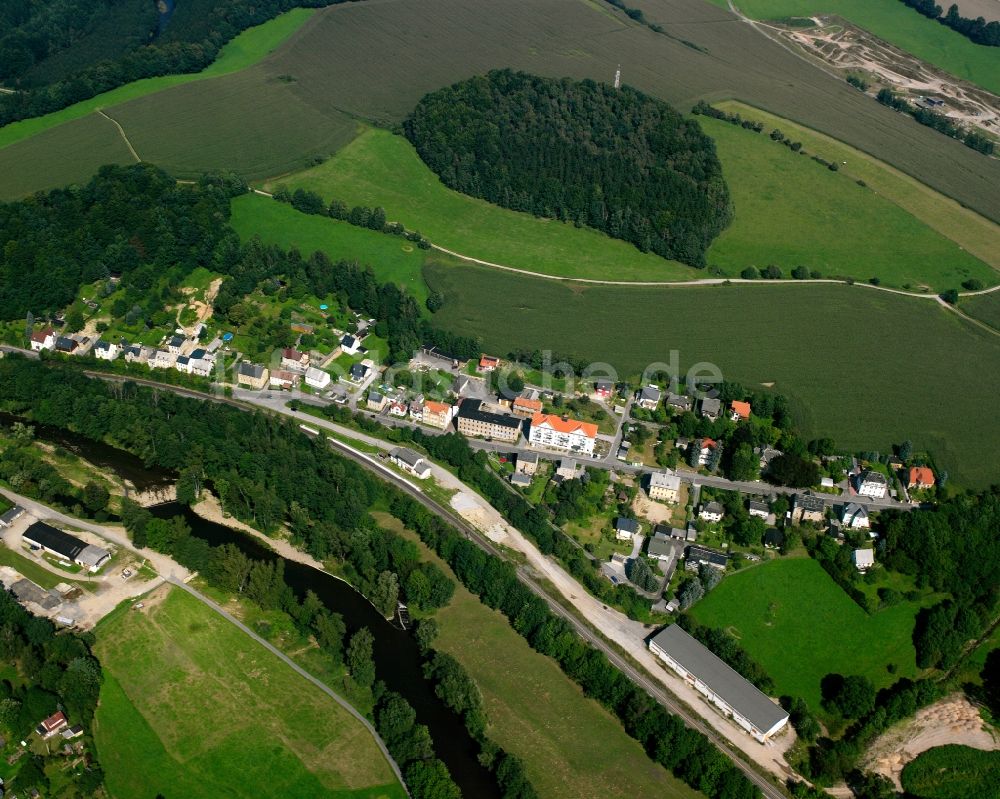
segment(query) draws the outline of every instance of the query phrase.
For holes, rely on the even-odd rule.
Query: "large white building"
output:
[[[714,705],[763,744],[788,723],[788,713],[679,626],[673,623],[649,640],[649,649]]]
[[[677,502],[680,488],[680,479],[676,472],[668,470],[663,472],[655,472],[650,475],[648,492],[650,499],[657,501],[672,503]]]
[[[888,482],[885,476],[878,471],[868,470],[861,474],[857,481],[857,495],[880,499],[885,497],[888,491]]]
[[[598,429],[596,424],[571,419],[554,415],[536,413],[531,420],[529,438],[529,444],[580,454],[593,455]]]
[[[326,388],[331,383],[331,378],[329,374],[321,370],[314,367],[309,367],[305,373],[305,381],[307,385],[313,388],[321,390]]]

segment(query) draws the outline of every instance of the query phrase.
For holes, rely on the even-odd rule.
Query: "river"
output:
[[[346,582],[314,568],[283,557],[285,580],[299,598],[312,590],[328,609],[342,615],[349,634],[367,626],[374,636],[374,651],[377,677],[391,689],[405,697],[415,710],[418,722],[428,726],[437,756],[443,761],[465,797],[499,799],[499,792],[493,777],[477,760],[479,746],[468,733],[460,717],[445,706],[437,697],[430,682],[423,677],[421,656],[414,637],[385,620],[366,598]],[[169,485],[175,478],[165,470],[147,467],[135,456],[111,446],[59,428],[27,422],[33,427],[38,440],[70,450],[82,458],[129,481],[141,490]],[[198,516],[187,506],[172,502],[151,507],[149,511],[162,518],[183,515],[194,535],[214,545],[233,543],[251,559],[273,561],[281,557],[254,537]],[[22,418],[0,412],[0,423],[8,426]]]

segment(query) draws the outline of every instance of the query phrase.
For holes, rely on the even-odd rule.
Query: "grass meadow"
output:
[[[584,696],[579,687],[563,673],[555,662],[531,649],[500,612],[488,608],[459,584],[452,601],[435,615],[441,629],[434,646],[458,659],[481,688],[490,725],[486,734],[504,748],[522,759],[538,795],[547,799],[630,799],[637,796],[653,796],[677,799],[696,799],[697,794],[647,757],[641,746],[627,735],[619,722],[595,701]],[[390,516],[378,513],[379,523],[419,543],[422,552],[455,579],[449,567]]]
[[[351,205],[383,206],[390,220],[402,222],[408,229],[417,229],[437,245],[470,257],[545,274],[609,280],[675,280],[696,278],[704,273],[679,263],[668,261],[651,253],[642,253],[629,243],[609,237],[600,232],[505,209],[447,188],[419,157],[405,137],[370,127],[322,165],[266,183],[269,191],[279,185],[316,191],[328,200],[337,198]]]
[[[778,559],[731,575],[689,611],[699,623],[724,629],[738,638],[743,648],[764,667],[775,683],[778,694],[802,697],[815,712],[820,712],[820,682],[827,673],[868,676],[877,687],[883,687],[902,677],[913,677],[917,672],[911,636],[918,605],[907,602],[867,616],[812,558]],[[887,672],[886,664],[896,665],[895,675]]]
[[[937,470],[947,470],[954,485],[983,488],[995,480],[995,453],[1000,444],[1000,426],[984,423],[983,411],[1000,390],[1000,338],[940,308],[932,299],[907,298],[861,286],[768,284],[674,287],[591,286],[529,277],[473,266],[449,267],[430,265],[424,269],[429,287],[444,294],[445,305],[434,317],[436,324],[461,334],[482,336],[484,350],[502,355],[521,348],[547,350],[612,364],[622,376],[638,376],[650,363],[667,361],[675,349],[682,371],[703,361],[717,366],[724,377],[753,386],[769,384],[789,398],[804,437],[831,436],[849,451],[881,449],[910,438],[917,449],[932,452]]]
[[[239,71],[255,63],[281,45],[311,17],[315,9],[296,8],[289,11],[263,24],[243,31],[223,47],[217,59],[201,72],[162,76],[135,81],[46,115],[16,122],[0,128],[0,149],[66,122],[84,117],[100,109],[104,109],[175,86]]]
[[[960,745],[952,744],[933,748],[923,752],[905,766],[901,774],[901,783],[907,795],[919,799],[997,799],[1000,795],[1000,751],[984,751]]]
[[[323,251],[334,261],[345,259],[371,265],[380,281],[393,282],[406,289],[422,304],[428,293],[421,271],[426,260],[450,260],[447,255],[419,249],[412,243],[399,238],[360,228],[338,220],[300,213],[290,206],[256,194],[248,194],[233,199],[231,223],[244,241],[257,234],[264,243],[277,245],[285,249],[296,248],[306,256],[315,251]]]
[[[189,797],[334,797],[338,799],[402,799],[406,796],[367,730],[337,704],[208,607],[179,589],[160,589],[145,600],[146,608],[140,612],[123,607],[98,626],[96,649],[106,673],[95,723],[95,740],[110,793],[118,799],[145,799],[158,793]]]
[[[717,119],[698,117],[704,131],[714,139],[735,206],[735,220],[713,243],[708,253],[708,263],[736,276],[746,266],[780,265],[787,276],[799,264],[828,276],[847,276],[863,281],[877,276],[884,285],[926,287],[936,291],[960,286],[963,281],[974,277],[991,286],[1000,277],[994,269],[872,188],[860,186],[848,173],[832,170],[768,138],[767,131],[758,134]],[[1000,264],[1000,227],[981,220],[992,227],[991,257]],[[771,125],[792,135],[785,120],[768,120]],[[756,119],[755,110],[740,110],[746,117]],[[938,207],[949,202],[936,194]],[[885,170],[885,166],[874,161],[873,168]]]
[[[960,309],[965,313],[983,322],[1000,331],[1000,292],[991,293],[960,299]]]
[[[995,93],[1000,93],[1000,65],[992,48],[976,44],[960,34],[924,16],[895,0],[738,0],[737,7],[745,14],[756,19],[780,19],[791,16],[838,15],[884,40],[958,77],[963,78]],[[727,7],[726,0],[710,0],[718,6]],[[942,2],[942,8],[947,9],[949,4]]]

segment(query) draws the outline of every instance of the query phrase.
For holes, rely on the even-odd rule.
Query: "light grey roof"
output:
[[[617,517],[615,520],[615,526],[616,530],[624,530],[634,534],[639,531],[639,525],[636,520],[623,517]]]
[[[538,463],[539,458],[537,453],[531,452],[526,452],[522,453],[517,453],[517,461],[525,463]]]
[[[408,448],[400,448],[391,449],[390,456],[395,459],[399,460],[406,464],[412,468],[416,466],[423,458],[420,454]]]
[[[769,510],[767,503],[751,499],[748,502],[748,509],[752,511],[755,510],[768,512]]]
[[[707,513],[720,514],[724,514],[724,508],[720,502],[712,501],[702,505],[701,511]]]
[[[650,642],[662,650],[711,689],[741,716],[749,721],[762,732],[767,732],[780,722],[788,718],[788,714],[768,697],[675,623],[669,626],[652,638]]]
[[[704,414],[718,414],[721,409],[721,401],[716,398],[704,398],[701,402],[701,412]]]
[[[578,465],[576,460],[569,458],[562,458],[559,465],[559,469],[564,470],[571,470],[575,471]]]
[[[649,542],[647,551],[650,556],[663,555],[667,555],[673,553],[676,548],[674,543],[668,538],[662,538],[657,535],[652,538]]]
[[[512,484],[524,486],[530,486],[532,481],[530,476],[521,472],[516,472],[511,475],[510,480]]]
[[[0,516],[0,526],[8,526],[21,515],[23,514],[24,510],[20,505],[15,505]]]
[[[243,376],[259,379],[263,376],[264,368],[263,366],[246,362],[241,362],[239,365],[239,374]]]
[[[678,489],[680,486],[680,478],[676,473],[669,471],[663,472],[655,472],[650,475],[650,486]]]
[[[110,553],[106,550],[100,547],[93,545],[86,545],[75,558],[78,562],[89,567],[97,567],[110,557]]]
[[[649,386],[647,385],[642,388],[640,392],[640,400],[649,400],[657,402],[660,400],[661,394],[661,390],[653,386]]]
[[[692,408],[692,399],[686,395],[669,392],[668,393],[666,401],[668,405],[686,410]]]

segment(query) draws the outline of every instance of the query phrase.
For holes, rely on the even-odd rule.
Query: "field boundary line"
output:
[[[122,126],[102,109],[97,109],[97,113],[114,124],[126,146],[137,163],[141,163],[142,160],[134,148],[126,134]]]
[[[327,685],[295,662],[284,653],[260,636],[213,601],[186,583],[173,576],[168,576],[166,582],[183,590],[221,616],[282,661],[294,671],[335,701],[366,728],[387,760],[404,790],[409,795],[409,791],[403,779],[401,770],[372,724],[359,711]]]

